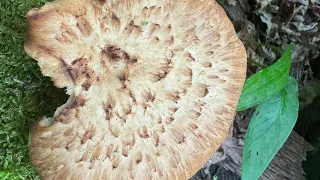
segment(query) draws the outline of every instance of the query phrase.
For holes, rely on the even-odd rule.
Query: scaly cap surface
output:
[[[48,119],[43,119],[33,127],[31,153],[32,161],[43,179],[114,179],[187,179],[197,172],[217,149],[225,138],[230,127],[245,78],[246,70],[246,55],[244,47],[236,35],[233,27],[222,8],[214,0],[181,0],[175,1],[161,0],[60,0],[52,3],[48,3],[40,9],[31,9],[27,15],[28,25],[28,39],[25,46],[27,53],[37,61],[42,70],[43,75],[50,77],[58,88],[66,87],[70,98],[67,103],[56,110],[51,123]]]

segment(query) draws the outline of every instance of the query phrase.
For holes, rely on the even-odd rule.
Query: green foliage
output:
[[[290,44],[287,48],[282,56],[276,63],[252,76],[246,82],[238,105],[237,110],[243,110],[259,104],[250,122],[247,132],[243,151],[242,174],[242,179],[247,180],[254,180],[258,179],[289,136],[297,120],[299,108],[298,91],[298,86],[296,80],[288,75],[289,74],[291,63],[291,50],[294,44]]]
[[[53,87],[49,79],[42,76],[38,67],[35,61],[30,59],[26,54],[23,47],[26,35],[26,24],[25,15],[29,9],[43,5],[46,2],[42,0],[11,0],[7,1],[0,1],[0,70],[0,161],[0,179],[38,179],[33,166],[30,162],[28,147],[29,126],[43,114],[50,115],[54,112],[55,108],[65,102],[66,100],[63,90],[59,90]]]
[[[297,83],[295,79],[290,76],[286,88],[280,91],[275,95],[258,106],[253,117],[250,122],[246,137],[243,153],[242,178],[246,180],[256,180],[267,167],[270,162],[289,136],[293,128],[298,116],[298,111],[299,103],[297,93]]]
[[[142,23],[142,26],[144,26],[148,24],[150,23],[147,21],[142,21],[141,25]]]
[[[35,174],[35,170],[33,166],[29,163],[22,163],[18,165],[20,166],[14,167],[15,166],[10,167],[10,170],[4,170],[0,171],[0,176],[1,180],[19,180],[24,179],[28,180],[31,179],[36,180],[41,179]]]
[[[271,97],[277,93],[286,86],[290,68],[291,64],[291,50],[294,44],[290,44],[279,60],[275,63],[269,67],[264,69],[253,76],[246,80],[237,108],[238,111],[244,110],[259,104]]]

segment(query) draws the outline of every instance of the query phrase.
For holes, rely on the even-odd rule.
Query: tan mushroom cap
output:
[[[62,0],[48,3],[40,9],[31,9],[27,15],[28,23],[28,39],[25,46],[27,53],[37,61],[42,70],[43,75],[51,77],[57,87],[66,87],[70,98],[67,103],[57,109],[52,119],[43,119],[33,126],[31,156],[39,174],[44,179],[73,179],[77,180],[108,179],[112,180],[129,179],[145,180],[150,179],[187,179],[197,172],[217,149],[225,138],[232,122],[236,107],[245,78],[246,70],[246,53],[243,45],[236,35],[233,27],[222,8],[213,0],[81,0]]]

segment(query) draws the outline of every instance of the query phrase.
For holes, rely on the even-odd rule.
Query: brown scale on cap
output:
[[[139,180],[156,179],[189,179],[218,148],[226,136],[231,124],[246,74],[246,56],[245,49],[236,35],[231,23],[222,9],[214,0],[187,0],[181,1],[155,0],[60,0],[48,3],[40,9],[32,9],[27,13],[28,27],[28,38],[24,48],[28,54],[38,62],[44,76],[49,76],[57,87],[66,87],[70,98],[67,103],[57,109],[52,118],[44,118],[32,128],[32,140],[31,155],[32,161],[42,179],[103,179],[118,180],[135,179]]]

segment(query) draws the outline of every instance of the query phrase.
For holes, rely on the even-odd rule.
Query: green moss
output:
[[[28,149],[28,138],[30,125],[43,115],[52,115],[56,107],[60,105],[66,101],[66,96],[63,90],[54,88],[50,80],[42,76],[40,70],[35,61],[29,58],[24,51],[23,45],[26,37],[26,24],[25,15],[29,9],[36,7],[40,7],[46,2],[43,0],[10,0],[6,1],[0,1],[0,93],[0,179],[39,179],[30,161]]]

